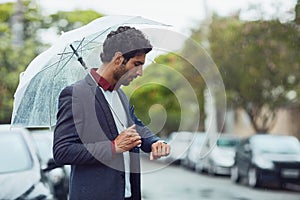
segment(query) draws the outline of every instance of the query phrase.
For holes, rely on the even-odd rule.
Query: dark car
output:
[[[53,131],[49,130],[42,130],[36,129],[38,130],[31,129],[31,131],[30,132],[36,144],[38,153],[41,159],[41,162],[44,169],[48,164],[53,165],[55,169],[50,170],[45,173],[48,178],[51,188],[53,194],[57,200],[67,200],[68,196],[69,178],[69,170],[70,166],[65,165],[61,166],[55,166],[55,163],[53,159],[52,153],[53,135]]]
[[[45,177],[41,169],[41,166],[35,148],[34,144],[31,137],[26,129],[20,128],[12,128],[11,130],[9,125],[0,125],[0,199],[7,200],[17,199],[24,200],[46,200],[53,199],[51,194],[49,186]]]
[[[245,139],[237,146],[235,156],[235,164],[231,171],[231,179],[237,183],[243,179],[247,180],[249,186],[254,187],[271,186],[280,187],[285,187],[289,184],[295,184],[300,185],[300,148],[298,139],[292,136],[282,135],[258,134]]]
[[[196,171],[199,172],[207,172],[212,175],[230,175],[231,173],[231,168],[234,164],[235,147],[236,147],[240,140],[238,137],[232,134],[226,133],[222,133],[218,138],[215,145],[214,146],[213,145],[211,150],[207,155],[200,159],[196,163]]]

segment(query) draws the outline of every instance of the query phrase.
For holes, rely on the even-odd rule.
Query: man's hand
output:
[[[160,140],[152,144],[152,150],[150,154],[150,160],[158,159],[159,158],[163,156],[168,156],[170,153],[170,145],[167,144],[163,141]]]
[[[116,153],[122,153],[126,151],[128,151],[136,146],[140,145],[142,143],[140,135],[137,133],[135,124],[130,127],[122,131],[115,140],[114,139]]]

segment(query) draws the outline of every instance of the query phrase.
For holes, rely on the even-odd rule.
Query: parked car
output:
[[[170,155],[164,158],[164,161],[168,163],[175,164],[180,164],[181,162],[186,156],[187,151],[190,146],[193,139],[196,133],[184,131],[179,131],[181,132],[172,132],[168,138],[167,141],[171,148]]]
[[[228,134],[224,133],[219,136],[215,145],[207,155],[197,161],[195,168],[197,172],[208,172],[209,174],[216,175],[230,175],[231,173],[231,168],[234,164],[235,147],[236,147],[239,142],[239,138],[231,134]]]
[[[249,186],[253,187],[270,186],[285,187],[289,183],[300,185],[300,148],[298,139],[292,136],[261,134],[257,134],[242,141],[237,147],[235,157],[235,164],[231,171],[231,180],[237,183],[242,179],[246,179]]]
[[[47,130],[31,130],[30,132],[36,144],[39,156],[40,156],[42,165],[44,169],[47,165],[53,165],[55,169],[46,172],[46,177],[47,175],[50,182],[51,189],[53,194],[57,200],[67,200],[68,196],[69,180],[69,171],[67,168],[71,167],[66,165],[60,166],[55,166],[55,162],[54,162],[52,153],[53,135],[53,131]]]
[[[197,132],[188,149],[186,155],[182,160],[182,165],[191,169],[194,170],[197,162],[200,158],[200,153],[203,147],[204,142],[206,137],[206,133],[202,132]]]
[[[48,200],[53,199],[50,190],[47,180],[42,171],[41,167],[34,144],[31,137],[29,133],[26,129],[20,128],[14,128],[10,129],[10,125],[0,125],[0,195],[0,199],[10,200],[8,199],[32,200],[36,199],[43,200]]]

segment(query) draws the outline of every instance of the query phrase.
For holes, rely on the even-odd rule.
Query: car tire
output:
[[[237,166],[236,165],[232,167],[231,170],[230,179],[235,183],[239,183],[241,178],[239,174],[239,171]]]
[[[198,173],[204,173],[204,171],[203,164],[195,164],[195,171]]]
[[[190,169],[194,171],[195,169],[195,163],[191,163],[190,165]]]
[[[257,170],[254,168],[250,168],[248,172],[248,184],[250,187],[255,188],[259,187],[259,179],[257,175]]]
[[[215,165],[213,164],[211,164],[208,168],[207,170],[209,175],[214,176],[216,175]]]

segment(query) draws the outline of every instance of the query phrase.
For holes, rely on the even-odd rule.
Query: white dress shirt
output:
[[[109,103],[112,114],[119,133],[125,129],[128,125],[128,122],[125,110],[118,94],[116,90],[114,90],[111,92],[107,90],[108,91],[105,91],[100,87],[108,103]],[[130,160],[129,151],[127,151],[123,153],[124,160],[125,174],[125,198],[131,197],[131,193],[130,174]],[[124,125],[125,127],[122,126]]]

